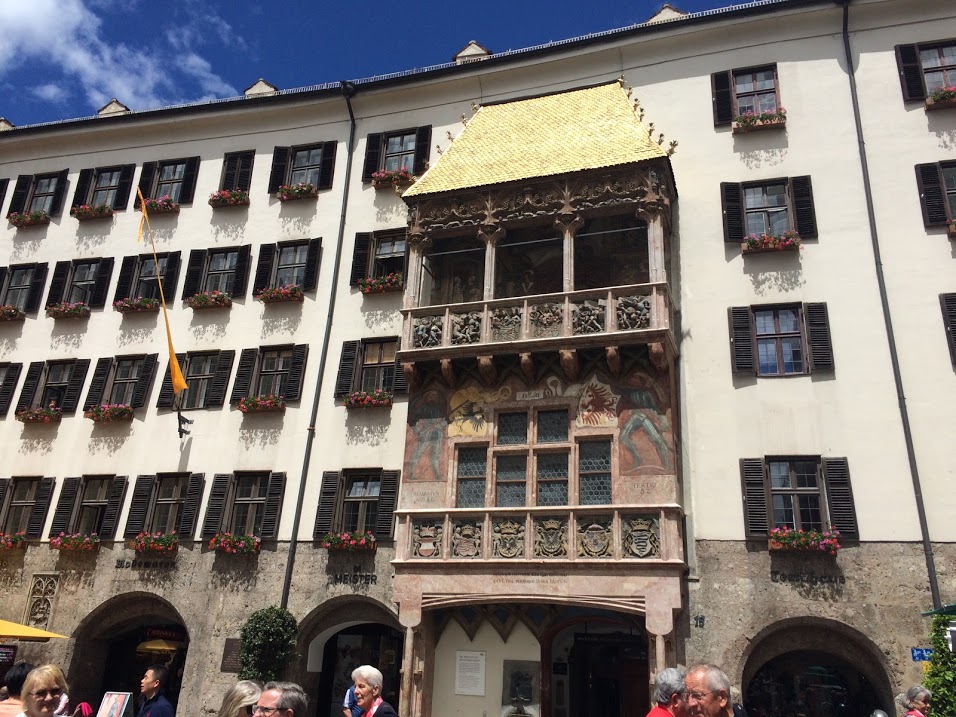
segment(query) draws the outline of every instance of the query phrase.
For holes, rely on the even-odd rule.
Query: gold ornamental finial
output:
[[[436,145],[436,151],[439,156],[440,156],[443,154],[443,150],[441,146],[440,145]]]
[[[473,112],[477,112],[480,108],[480,106],[477,102],[473,101],[472,100],[471,105]]]
[[[672,140],[669,144],[669,148],[667,151],[667,156],[672,156],[676,151],[678,144],[678,140]]]
[[[454,141],[454,138],[451,132],[450,131],[446,131],[446,135],[449,141]]]
[[[461,123],[465,126],[467,126],[468,120],[465,114],[463,112],[460,117]]]

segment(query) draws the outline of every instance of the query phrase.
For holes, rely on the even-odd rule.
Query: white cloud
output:
[[[189,53],[188,62],[178,63],[171,69],[166,59],[170,53],[161,47],[137,48],[109,41],[103,37],[102,24],[94,9],[122,9],[116,0],[31,0],[31,3],[0,1],[0,78],[20,64],[31,62],[44,67],[52,65],[63,75],[79,83],[91,109],[97,109],[114,97],[134,109],[150,108],[197,99],[197,93],[204,98],[238,95],[238,91],[213,71],[209,63],[194,53]],[[38,88],[33,92],[46,99],[57,101],[53,90]],[[182,74],[182,79],[173,73],[173,69]],[[45,88],[63,85],[48,83]],[[198,85],[199,93],[191,88]]]
[[[33,88],[32,93],[37,97],[43,100],[53,103],[62,103],[69,95],[69,91],[59,85],[52,83],[48,83],[43,85]]]

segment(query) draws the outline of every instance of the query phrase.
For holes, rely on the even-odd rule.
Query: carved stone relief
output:
[[[58,587],[59,575],[34,575],[32,580],[29,597],[27,622],[30,626],[41,629],[47,629],[52,611],[53,603]]]

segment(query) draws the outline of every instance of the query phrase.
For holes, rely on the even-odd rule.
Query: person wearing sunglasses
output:
[[[308,711],[308,698],[300,685],[289,682],[267,682],[252,709],[252,716],[257,717],[305,717]]]
[[[255,705],[262,691],[262,686],[260,682],[249,680],[243,680],[236,683],[225,695],[218,712],[218,717],[251,717]]]
[[[22,693],[25,717],[53,717],[54,713],[59,707],[62,696],[68,692],[65,677],[61,669],[55,665],[47,664],[33,669],[27,676],[23,684]]]

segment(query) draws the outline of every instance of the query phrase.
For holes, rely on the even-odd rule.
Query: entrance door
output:
[[[345,693],[352,684],[351,673],[358,666],[368,664],[378,668],[383,674],[384,685],[382,695],[386,702],[397,708],[400,691],[400,672],[404,642],[402,633],[392,628],[377,624],[364,624],[345,629],[328,639],[323,656],[322,669],[318,695],[319,715],[328,714],[337,717],[342,714],[342,704]],[[329,705],[327,712],[323,711],[325,705]]]
[[[109,640],[101,691],[130,692],[138,706],[140,697],[140,682],[150,665],[165,665],[169,670],[169,683],[164,690],[171,703],[176,706],[181,688],[183,667],[187,651],[188,639],[185,628],[181,625],[164,625],[134,628]]]
[[[569,657],[570,714],[579,717],[623,717],[645,712],[649,702],[648,685],[649,676],[646,649],[646,645],[641,638],[621,633],[576,635]]]

